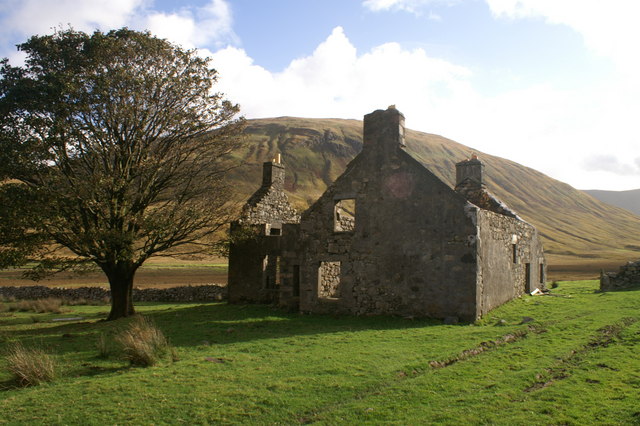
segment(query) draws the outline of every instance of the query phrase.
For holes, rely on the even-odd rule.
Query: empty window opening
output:
[[[512,244],[512,260],[514,264],[517,263],[518,258],[517,257],[517,244]]]
[[[355,199],[344,199],[336,201],[334,209],[334,232],[352,232],[355,227],[355,220],[356,204]]]
[[[340,298],[340,278],[341,262],[337,261],[333,261],[331,262],[321,262],[318,272],[318,298]]]
[[[271,227],[269,233],[269,235],[273,236],[277,236],[281,235],[281,228]]]
[[[545,271],[544,264],[542,263],[540,263],[539,268],[539,274],[540,282],[541,284],[545,284],[546,277],[545,276]]]
[[[530,263],[526,263],[525,266],[525,286],[524,291],[526,292],[530,291],[531,287],[531,267]]]

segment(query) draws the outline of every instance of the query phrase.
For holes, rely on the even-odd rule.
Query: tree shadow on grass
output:
[[[199,305],[187,304],[183,308],[179,303],[157,309],[147,309],[154,304],[147,304],[143,314],[152,319],[173,345],[179,347],[199,346],[204,342],[212,344],[229,344],[257,340],[347,332],[428,327],[442,325],[442,321],[430,319],[417,319],[413,320],[387,316],[364,317],[290,313],[267,305],[233,305],[219,302]],[[38,328],[38,323],[27,329],[2,331],[7,340],[19,340],[28,345],[32,344],[45,348],[52,348],[54,353],[61,354],[76,352],[96,352],[96,343],[101,334],[113,336],[126,327],[130,319],[105,322],[94,319],[53,325],[49,322]],[[167,303],[157,305],[167,306]]]
[[[213,305],[203,305],[177,311],[160,311],[150,315],[175,346],[185,347],[201,345],[203,341],[215,344],[230,344],[255,340],[284,338],[302,336],[375,330],[418,328],[442,325],[442,321],[430,319],[422,319],[412,320],[389,316],[380,316],[360,317],[344,315],[337,316],[329,315],[291,313],[266,305],[234,305],[221,303]]]

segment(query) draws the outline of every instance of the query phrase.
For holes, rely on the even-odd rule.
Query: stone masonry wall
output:
[[[534,227],[526,222],[504,215],[484,210],[478,210],[479,237],[478,274],[478,298],[479,316],[506,302],[538,288],[544,289],[544,278],[546,267],[542,247]],[[542,277],[540,274],[542,267]]]
[[[252,202],[251,204],[247,203],[243,209],[241,217],[241,222],[250,224],[269,223],[297,223],[299,220],[299,215],[291,205],[286,194],[284,191],[272,188],[260,190],[260,198]]]
[[[453,316],[466,320],[475,320],[476,251],[475,243],[476,227],[464,210],[465,200],[404,151],[400,135],[402,116],[390,109],[373,113],[365,122],[365,144],[362,153],[348,165],[347,169],[308,211],[303,213],[300,225],[301,290],[299,307],[302,311],[364,315],[378,314],[443,318]],[[336,231],[335,202],[346,199],[355,199],[355,219],[353,229],[347,232]],[[323,265],[340,262],[340,292],[337,298],[323,298]]]
[[[272,162],[266,162],[263,166],[263,181],[261,186],[248,200],[241,213],[240,222],[247,224],[298,223],[300,219],[299,215],[291,205],[284,190],[285,170],[283,164]]]
[[[319,273],[319,282],[318,297],[325,298],[339,298],[340,294],[341,266],[340,262],[333,261],[335,262],[321,262]]]
[[[282,240],[285,229],[291,230],[300,220],[300,216],[291,205],[284,190],[285,168],[279,161],[263,163],[263,179],[261,187],[251,196],[245,205],[239,220],[231,224],[232,243],[230,247],[228,277],[229,299],[231,303],[251,302],[256,303],[270,303],[279,302],[284,276],[288,278],[290,273],[281,262]]]
[[[210,285],[203,286],[186,286],[163,289],[148,288],[144,289],[133,288],[133,301],[162,302],[208,302],[225,300],[227,296],[226,286]],[[73,300],[83,299],[93,301],[102,301],[110,299],[110,291],[100,287],[65,288],[40,286],[1,286],[0,291],[0,297],[31,300],[51,298],[57,298]]]
[[[628,262],[620,267],[618,272],[604,272],[601,274],[600,285],[600,290],[605,291],[617,290],[640,287],[640,260],[633,262]]]
[[[456,190],[467,198],[468,201],[483,209],[520,220],[519,216],[505,204],[483,186],[479,186],[474,182],[468,179],[456,185]]]

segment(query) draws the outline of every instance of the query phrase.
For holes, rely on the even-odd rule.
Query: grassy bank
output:
[[[57,378],[52,382],[28,388],[14,388],[4,360],[0,361],[0,423],[18,424],[41,422],[57,424],[210,423],[294,424],[299,423],[460,423],[532,424],[639,423],[640,411],[637,402],[640,390],[640,291],[596,293],[596,282],[561,282],[553,296],[523,297],[496,310],[478,324],[444,325],[438,321],[382,317],[360,318],[289,314],[263,306],[231,306],[224,304],[142,304],[138,310],[150,317],[169,339],[179,360],[166,359],[152,368],[133,368],[115,354],[101,358],[95,344],[101,339],[111,340],[129,321],[99,322],[108,308],[104,306],[70,306],[64,314],[9,312],[0,313],[0,346],[20,341],[26,347],[40,347],[52,354],[57,366]],[[59,317],[83,317],[69,322],[51,322]]]

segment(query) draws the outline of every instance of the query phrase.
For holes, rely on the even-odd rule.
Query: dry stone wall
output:
[[[159,289],[150,288],[144,289],[133,288],[133,301],[164,302],[208,302],[225,300],[227,296],[226,286],[210,285],[203,286],[188,286]],[[110,299],[110,291],[100,287],[59,288],[59,287],[52,288],[44,286],[22,286],[18,287],[9,286],[0,288],[0,297],[32,300],[50,298],[58,298],[72,300],[78,300],[83,299],[91,301],[102,301]]]
[[[621,266],[618,272],[603,272],[601,275],[600,286],[600,290],[605,291],[625,289],[635,287],[640,287],[640,260],[633,262],[629,262],[626,264]]]

